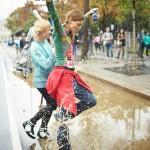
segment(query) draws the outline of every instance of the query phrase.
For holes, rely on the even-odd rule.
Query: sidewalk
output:
[[[1,122],[0,127],[0,150],[22,150],[18,132],[17,126],[15,120],[16,122],[12,109],[12,107],[9,100],[8,88],[7,77],[4,62],[4,60],[1,54],[0,61],[0,73],[1,71],[0,82],[1,82],[0,87],[1,94],[0,101],[0,118]]]
[[[115,67],[124,66],[124,63],[122,59],[111,59],[107,60],[105,54],[103,53],[99,54],[98,54],[91,57],[91,60],[84,61],[80,62],[77,62],[76,66],[76,70],[80,73],[82,74],[86,73],[86,74],[95,78],[95,77],[103,81],[116,86],[120,87],[125,90],[127,90],[127,91],[142,97],[146,99],[150,100],[150,74],[141,75],[131,76],[126,75],[121,73],[117,73],[109,70],[106,70],[106,68],[111,68]],[[145,61],[146,66],[150,66],[150,58]]]

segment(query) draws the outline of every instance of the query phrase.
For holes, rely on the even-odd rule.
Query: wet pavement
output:
[[[2,54],[0,57],[0,70],[1,74],[0,79],[1,82],[0,87],[0,91],[1,95],[0,98],[0,118],[1,122],[0,127],[0,149],[6,149],[10,150],[14,148],[13,147],[11,135],[11,131],[9,119],[9,115],[7,103],[7,96],[6,92],[7,94],[6,88],[5,75],[4,71],[5,72],[4,68]],[[4,144],[7,140],[7,145],[4,145]]]
[[[97,99],[98,104],[95,107],[84,112],[80,115],[69,122],[67,122],[70,132],[70,141],[73,150],[142,150],[146,150],[150,149],[150,104],[149,97],[150,93],[148,93],[150,89],[149,85],[149,75],[131,77],[123,75],[108,71],[103,69],[105,67],[109,67],[117,65],[122,65],[122,62],[119,60],[106,60],[104,56],[92,56],[91,60],[84,62],[77,62],[76,66],[83,79],[90,85]],[[15,50],[14,48],[9,48],[8,47],[6,51],[6,45],[5,50],[0,47],[0,49],[5,57],[4,56],[5,65],[7,72],[7,79],[9,82],[9,92],[11,104],[13,107],[13,112],[15,115],[16,123],[18,127],[19,135],[22,147],[23,150],[40,150],[43,142],[41,139],[33,140],[27,136],[22,127],[22,122],[26,121],[31,117],[38,111],[38,107],[40,103],[40,96],[37,90],[31,86],[24,80],[13,74],[15,70],[14,65],[16,57]],[[49,123],[50,135],[50,141],[44,145],[48,144],[49,150],[57,150],[58,148],[56,141],[56,132],[60,124],[55,121],[54,116]],[[40,124],[40,120],[35,129],[36,133],[38,129]],[[132,92],[126,91],[127,87],[131,88]],[[144,94],[141,95],[137,93],[139,92]],[[19,73],[17,71],[17,76]],[[138,92],[134,92],[137,90]]]

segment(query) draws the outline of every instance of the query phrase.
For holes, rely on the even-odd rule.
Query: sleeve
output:
[[[82,25],[79,31],[79,33],[82,29],[83,31],[85,27],[86,27],[88,23],[88,17],[86,16],[84,16],[84,20]]]
[[[53,21],[54,25],[55,31],[60,34],[62,32],[60,32],[62,27],[60,21],[59,22],[59,17],[55,6],[53,0],[51,1],[46,3],[47,5],[48,10],[51,17]]]
[[[39,47],[33,47],[35,48],[31,48],[31,50],[30,50],[32,58],[34,61],[35,62],[43,68],[46,69],[52,68],[54,66],[55,62],[55,57],[54,59],[53,55],[50,55],[50,56],[46,58],[46,57],[42,52]]]
[[[105,33],[103,33],[102,37],[102,41],[105,41]]]

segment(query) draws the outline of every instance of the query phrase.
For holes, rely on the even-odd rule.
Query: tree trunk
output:
[[[82,53],[81,59],[85,59],[83,60],[87,59],[88,45],[89,47],[88,36],[88,29],[89,21],[86,26],[83,30],[84,30],[83,35],[83,40]],[[89,10],[89,0],[84,0],[84,7],[85,5],[84,10],[84,14],[88,12]]]

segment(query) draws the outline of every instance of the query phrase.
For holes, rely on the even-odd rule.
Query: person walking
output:
[[[19,45],[20,45],[20,52],[21,54],[22,50],[26,43],[25,38],[25,33],[22,33]]]
[[[52,52],[52,48],[48,41],[47,40],[50,34],[50,23],[46,20],[42,19],[36,21],[33,27],[34,28],[33,32],[34,30],[33,36],[34,40],[31,45],[30,50],[34,66],[34,70],[33,81],[34,85],[44,98],[46,101],[46,106],[38,111],[30,120],[24,122],[23,125],[24,128],[28,136],[34,139],[36,138],[34,131],[34,127],[39,119],[42,119],[42,121],[41,125],[37,134],[39,138],[48,138],[49,135],[47,127],[51,116],[54,109],[55,110],[57,108],[56,101],[47,93],[46,86],[46,82],[49,75],[53,69],[55,64],[55,57],[53,53]]]
[[[103,39],[104,44],[106,48],[107,60],[109,57],[109,53],[111,53],[111,58],[113,58],[113,51],[112,47],[113,43],[113,35],[110,31],[110,28],[108,27],[106,27],[106,32],[104,32],[103,36],[102,40]]]
[[[95,46],[96,54],[98,53],[98,48],[100,52],[100,39],[99,35],[96,35],[93,40]]]
[[[78,33],[76,33],[74,37],[74,48],[73,46],[74,54],[75,59],[77,55],[77,51],[79,42]]]
[[[144,39],[144,43],[146,50],[146,56],[149,57],[149,53],[150,45],[150,33],[148,32],[146,32],[146,34],[143,39]]]
[[[124,57],[125,48],[126,42],[126,38],[125,34],[124,29],[120,29],[120,31],[117,36],[118,43],[119,49],[117,58],[119,59],[120,55],[121,51],[122,53],[122,60]]]
[[[140,33],[137,34],[137,40],[139,44],[139,55],[142,59],[143,56],[144,48],[144,42],[145,30],[143,28]]]
[[[104,53],[104,49],[102,37],[103,37],[103,32],[102,29],[99,33],[99,43],[101,51]]]
[[[94,55],[93,50],[93,40],[94,36],[92,32],[91,33],[89,29],[88,35],[89,37],[88,36],[89,43],[89,47],[90,55]]]
[[[19,55],[19,51],[20,45],[19,44],[20,40],[19,42],[19,37],[15,37],[14,43],[15,45],[17,57]]]

